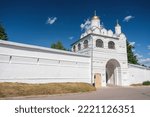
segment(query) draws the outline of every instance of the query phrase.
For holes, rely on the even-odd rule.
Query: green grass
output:
[[[141,84],[146,85],[150,85],[150,81],[145,81]]]
[[[95,91],[96,89],[92,85],[85,83],[51,83],[39,84],[35,84],[19,83],[3,82],[4,83],[0,83],[0,98],[9,97],[19,96],[23,96],[40,95],[51,95],[56,94],[73,93],[84,92]]]
[[[132,86],[146,86],[150,85],[150,81],[144,81],[143,83],[133,84],[130,85]]]

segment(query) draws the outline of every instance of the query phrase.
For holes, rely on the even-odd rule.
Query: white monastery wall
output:
[[[87,56],[70,52],[47,48],[22,44],[12,42],[0,41],[0,82],[21,82],[34,83],[55,82],[85,82],[90,83],[91,81],[91,60],[89,56]]]
[[[150,81],[150,68],[147,68],[142,66],[130,64],[127,66],[129,66],[129,70],[128,68],[129,74],[129,80],[128,78],[129,82],[129,85],[133,84],[142,83],[144,81]]]
[[[0,82],[29,82],[33,83],[54,82],[80,82],[95,83],[96,76],[100,76],[97,78],[100,78],[99,83],[101,86],[114,85],[123,86],[127,86],[131,84],[141,83],[144,81],[150,80],[150,69],[140,66],[136,65],[128,64],[127,57],[126,41],[127,39],[123,32],[122,34],[121,27],[117,21],[115,28],[115,33],[111,30],[106,30],[100,23],[100,18],[95,14],[91,20],[91,23],[88,29],[82,34],[79,40],[72,44],[72,52],[65,51],[35,46],[4,41],[0,41]]]

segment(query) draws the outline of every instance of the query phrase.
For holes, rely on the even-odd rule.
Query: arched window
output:
[[[108,44],[108,48],[111,49],[115,49],[115,43],[112,41],[111,40]]]
[[[103,48],[103,41],[101,39],[97,39],[96,42],[96,47],[100,47]]]
[[[88,41],[86,39],[84,42],[84,48],[88,48]]]
[[[78,50],[81,50],[81,44],[79,42],[78,46]]]
[[[76,52],[76,48],[74,44],[73,48],[73,52]]]

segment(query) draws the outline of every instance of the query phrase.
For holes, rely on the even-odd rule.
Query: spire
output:
[[[94,16],[92,18],[91,23],[91,27],[96,27],[100,28],[100,19],[96,14],[96,9],[94,12]]]
[[[96,9],[94,12],[94,16],[96,16]]]
[[[117,22],[116,26],[120,26],[119,23],[118,18],[116,21],[116,24]]]
[[[93,20],[98,19],[99,21],[99,18],[96,14],[96,10],[94,11],[94,15],[92,19]]]
[[[116,21],[117,23],[115,27],[115,32],[117,35],[121,34],[121,27],[118,22],[118,18]]]

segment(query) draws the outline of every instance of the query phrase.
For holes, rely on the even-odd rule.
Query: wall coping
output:
[[[76,56],[90,58],[90,56],[82,54],[72,52],[63,50],[59,50],[50,48],[44,47],[33,45],[26,44],[20,43],[15,42],[7,41],[0,40],[0,44],[2,47],[2,45],[6,47],[13,48],[17,48],[18,47],[24,49],[28,49],[26,48],[31,49],[34,51],[40,51],[49,53],[49,52],[57,54],[62,54]]]
[[[139,65],[132,64],[128,63],[128,66],[139,68],[143,69],[150,70],[150,68]]]

